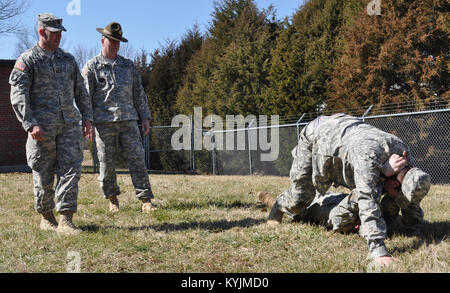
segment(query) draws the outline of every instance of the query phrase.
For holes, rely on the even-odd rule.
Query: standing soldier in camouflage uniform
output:
[[[418,202],[411,199],[419,193],[419,197],[425,196],[431,180],[428,175],[416,168],[409,168],[415,164],[408,147],[396,136],[389,134],[369,125],[358,119],[344,114],[337,114],[332,116],[322,116],[311,122],[302,130],[298,145],[292,152],[294,158],[290,173],[291,187],[279,196],[270,213],[268,223],[273,224],[281,223],[283,214],[291,218],[302,217],[308,207],[314,199],[316,192],[323,196],[331,185],[342,186],[352,189],[357,200],[359,217],[361,222],[360,233],[367,241],[371,257],[376,260],[379,264],[388,265],[392,260],[385,246],[384,241],[386,237],[386,223],[382,216],[379,202],[383,187],[383,177],[391,179],[385,187],[398,192],[395,201],[401,208],[403,215],[423,215]]]
[[[96,141],[100,165],[100,174],[99,179],[104,197],[110,201],[110,211],[115,212],[119,211],[119,202],[117,197],[120,193],[120,189],[117,183],[115,165],[118,144],[120,144],[123,154],[128,164],[137,198],[142,201],[142,212],[148,213],[155,208],[151,202],[153,196],[144,159],[145,155],[140,132],[138,127],[137,120],[142,120],[142,131],[145,137],[149,132],[150,126],[149,118],[151,118],[146,95],[142,86],[140,77],[136,67],[132,61],[117,54],[120,47],[120,42],[128,42],[122,35],[122,29],[119,23],[113,21],[103,29],[96,29],[103,35],[101,40],[103,48],[101,54],[88,61],[82,72],[87,90],[92,101],[96,131]]]
[[[77,234],[81,231],[72,224],[72,217],[77,208],[78,183],[81,173],[82,151],[82,132],[92,140],[93,134],[92,120],[93,120],[91,104],[88,98],[78,66],[73,56],[59,48],[62,30],[67,31],[62,25],[62,20],[51,14],[38,14],[39,43],[19,56],[10,77],[11,91],[11,103],[18,119],[28,134],[26,146],[27,162],[33,172],[35,203],[35,210],[42,215],[40,227],[44,230],[55,230],[59,233],[69,235]],[[55,191],[56,193],[56,210],[60,215],[59,226],[53,214]],[[55,171],[57,175],[56,192],[53,188]],[[74,99],[78,108],[74,107]],[[79,125],[82,118],[82,126]]]

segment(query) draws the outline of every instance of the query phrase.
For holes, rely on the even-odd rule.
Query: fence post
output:
[[[192,115],[189,115],[190,122],[191,128],[191,140],[190,157],[190,170],[191,172],[195,172],[195,160],[194,143],[194,126],[193,119]]]
[[[370,105],[370,106],[363,115],[362,118],[363,122],[365,122],[365,119],[366,117],[369,113],[373,107],[373,105]]]
[[[251,177],[253,175],[252,168],[252,160],[251,151],[250,134],[250,128],[253,123],[255,120],[253,119],[249,124],[247,130],[247,141],[249,152],[249,173]]]
[[[298,120],[296,124],[297,132],[297,142],[299,138],[300,137],[300,133],[299,126],[300,123],[303,119],[305,115],[305,113],[303,113],[303,114],[299,120]]]
[[[212,155],[213,173],[214,176],[217,175],[216,164],[215,147],[215,138],[213,126],[213,120],[211,117],[211,129],[210,134],[211,132],[211,137]]]

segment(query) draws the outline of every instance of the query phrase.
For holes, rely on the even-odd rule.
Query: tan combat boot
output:
[[[109,198],[110,203],[109,204],[109,208],[110,212],[116,213],[114,212],[119,212],[119,203],[118,198],[117,196],[113,196]]]
[[[81,230],[74,225],[72,221],[73,213],[74,212],[69,211],[65,211],[60,213],[60,221],[58,226],[57,229],[58,234],[66,236],[73,236],[77,235],[81,233]]]
[[[282,222],[283,213],[279,210],[279,207],[277,202],[276,201],[272,208],[268,218],[267,224],[271,226],[275,226],[281,224]]]
[[[141,200],[142,202],[142,212],[146,214],[147,214],[157,209],[153,204],[149,198],[146,198]]]
[[[257,197],[258,201],[268,207],[272,207],[275,203],[275,199],[267,192],[263,191],[259,191],[257,194]]]
[[[53,212],[47,212],[43,214],[42,213],[42,218],[40,224],[40,229],[46,231],[56,231],[58,224],[54,216]]]

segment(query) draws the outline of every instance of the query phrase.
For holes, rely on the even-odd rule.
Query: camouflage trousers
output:
[[[122,121],[116,122],[100,123],[96,124],[96,140],[97,152],[100,164],[100,175],[98,178],[104,197],[107,198],[120,195],[120,188],[117,183],[116,170],[115,164],[117,155],[120,148],[128,166],[136,193],[138,199],[152,198],[154,197],[152,192],[145,162],[145,155],[141,135],[136,121]]]
[[[336,232],[344,233],[355,232],[355,226],[360,224],[357,192],[354,189],[350,194],[344,193],[328,193],[323,196],[318,194],[300,219],[303,221],[311,222],[322,225]],[[381,212],[386,223],[390,235],[395,221],[399,215],[401,210],[403,223],[407,228],[412,227],[423,222],[423,212],[419,205],[412,204],[406,209],[400,209],[393,197],[385,194],[380,203]]]
[[[77,124],[61,124],[55,125],[41,126],[46,133],[46,137],[44,141],[39,141],[32,139],[31,135],[28,135],[26,146],[27,164],[32,169],[34,185],[35,205],[35,210],[39,213],[43,214],[52,211],[55,207],[55,202],[54,198],[56,197],[56,212],[69,211],[76,212],[77,208],[78,184],[81,174],[81,165],[83,157],[82,148],[82,135],[81,126]],[[56,189],[53,189],[55,173],[57,177]]]
[[[309,123],[301,132],[298,144],[294,150],[292,151],[293,161],[290,171],[290,177],[291,183],[289,189],[286,190],[276,199],[280,210],[290,218],[293,219],[299,215],[303,215],[308,207],[315,198],[316,190],[312,181],[312,145],[310,142],[312,138],[314,129],[313,123]]]

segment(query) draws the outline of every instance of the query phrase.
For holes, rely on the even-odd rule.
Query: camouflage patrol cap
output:
[[[38,14],[38,26],[46,29],[52,32],[64,31],[68,31],[62,25],[62,19],[55,16],[55,15],[48,13],[41,13],[43,14]]]
[[[413,168],[407,172],[403,180],[402,187],[402,192],[398,195],[396,200],[400,207],[404,209],[408,207],[412,203],[419,203],[425,196],[428,192],[431,186],[431,179],[430,175],[429,175],[418,168]]]

